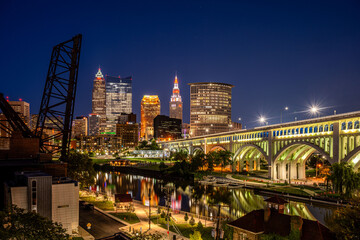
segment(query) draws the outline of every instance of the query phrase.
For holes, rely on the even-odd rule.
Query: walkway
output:
[[[120,228],[124,227],[124,224],[122,224],[96,210],[88,210],[80,206],[79,211],[79,225],[92,235],[96,239],[114,235],[116,233],[118,233]],[[87,224],[90,223],[91,225],[91,229],[87,229]]]
[[[151,234],[156,233],[162,235],[163,239],[173,239],[173,235],[176,235],[176,239],[184,240],[188,240],[189,239],[185,237],[174,233],[170,231],[168,236],[167,230],[151,222],[151,228],[149,231],[149,220],[148,215],[149,209],[148,207],[136,202],[134,202],[135,212],[140,221],[140,223],[138,223],[126,226],[121,228],[121,230],[125,232],[129,232],[129,226],[131,226],[131,232],[136,231],[140,232],[153,233]],[[156,212],[157,208],[153,207],[150,212],[155,215],[157,214]]]

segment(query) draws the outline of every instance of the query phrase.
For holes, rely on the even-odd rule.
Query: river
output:
[[[98,171],[96,177],[96,185],[91,187],[90,190],[99,192],[113,198],[116,193],[130,193],[134,199],[140,201],[145,205],[158,206],[164,206],[168,195],[170,199],[170,205],[173,210],[179,210],[189,212],[194,215],[201,215],[211,218],[217,215],[217,204],[222,201],[221,216],[231,219],[236,219],[251,211],[264,208],[266,204],[264,200],[269,197],[256,194],[251,190],[245,189],[230,189],[223,187],[204,186],[197,184],[188,184],[184,182],[167,182],[163,180],[118,172],[104,172]],[[297,215],[310,220],[317,220],[326,226],[325,218],[333,213],[334,208],[316,204],[299,202],[287,200],[289,203],[285,204],[284,214]]]

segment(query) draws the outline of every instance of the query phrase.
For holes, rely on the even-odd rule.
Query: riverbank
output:
[[[189,174],[185,176],[184,176],[180,174],[175,174],[168,169],[160,170],[158,164],[151,165],[147,164],[148,165],[127,166],[110,166],[109,164],[106,164],[102,165],[94,165],[95,170],[98,171],[111,171],[131,174],[144,176],[163,180],[168,181],[180,181],[187,184],[193,184],[194,180],[194,174]]]
[[[89,203],[100,206],[100,208],[95,207],[95,211],[99,212],[110,218],[111,218],[122,224],[119,228],[122,232],[129,236],[134,236],[138,233],[157,234],[161,235],[163,240],[169,237],[176,236],[176,239],[187,240],[194,230],[197,230],[197,226],[201,220],[198,220],[193,226],[184,220],[186,215],[182,212],[170,210],[171,215],[170,228],[170,232],[167,231],[167,227],[164,218],[161,218],[158,212],[158,208],[165,212],[167,209],[163,207],[150,207],[151,211],[149,215],[149,207],[142,204],[142,202],[133,200],[134,212],[132,213],[121,210],[115,210],[114,205],[111,209],[105,208],[101,205],[102,202],[109,201],[106,196],[100,194],[96,196],[92,193],[80,191],[80,199],[84,200],[87,199],[93,199]],[[210,229],[214,228],[214,222],[207,220],[207,226],[205,220],[205,227],[200,232],[207,237],[202,239],[211,239]],[[149,226],[149,216],[151,220],[151,226]],[[97,228],[97,234],[102,234]],[[97,222],[94,224],[98,225],[101,224]],[[190,218],[193,215],[189,214]],[[101,203],[99,205],[95,202]]]
[[[336,206],[345,206],[348,202],[339,198],[331,198],[319,195],[319,188],[316,188],[309,185],[290,185],[283,182],[266,179],[257,179],[253,177],[249,177],[242,175],[236,175],[240,178],[234,178],[234,174],[214,172],[211,173],[207,172],[197,172],[185,178],[179,174],[174,174],[170,173],[165,170],[159,170],[158,164],[147,164],[135,166],[111,166],[107,164],[102,165],[97,165],[96,171],[111,171],[137,175],[163,180],[169,182],[179,182],[183,185],[192,185],[196,182],[205,185],[210,185],[234,189],[239,188],[243,188],[255,191],[259,194],[269,196],[279,196],[291,200],[300,201],[306,203],[316,203],[333,207]],[[203,180],[211,178],[215,180],[207,182]],[[298,184],[302,183],[300,180]]]

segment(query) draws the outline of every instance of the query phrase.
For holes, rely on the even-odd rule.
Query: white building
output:
[[[38,172],[28,172],[16,173],[14,182],[7,182],[5,188],[6,206],[15,205],[28,211],[34,211],[45,217],[61,224],[66,229],[69,235],[78,231],[79,221],[79,189],[78,182],[64,177],[60,178],[56,178],[42,172],[36,171]]]

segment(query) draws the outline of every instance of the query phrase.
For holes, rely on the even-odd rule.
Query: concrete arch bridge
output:
[[[186,151],[190,154],[196,154],[199,152],[207,153],[219,149],[227,150],[234,153],[232,171],[241,170],[245,166],[251,170],[257,170],[260,166],[260,160],[265,160],[268,164],[268,176],[272,179],[305,179],[305,161],[314,153],[318,153],[328,160],[331,164],[342,161],[352,163],[356,171],[360,166],[360,111],[348,113],[309,119],[305,120],[241,130],[208,135],[191,138],[159,143],[160,147],[165,150],[172,151],[178,151],[182,149]]]

